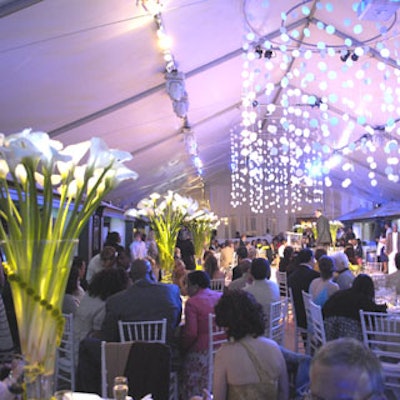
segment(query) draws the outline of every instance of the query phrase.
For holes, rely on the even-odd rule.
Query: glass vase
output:
[[[8,240],[3,242],[2,245],[6,259],[4,265],[9,280],[13,298],[22,355],[25,361],[24,376],[24,400],[50,400],[54,391],[53,381],[56,353],[64,328],[64,319],[62,313],[62,304],[73,256],[78,240],[73,239],[69,240],[40,240],[18,241]]]

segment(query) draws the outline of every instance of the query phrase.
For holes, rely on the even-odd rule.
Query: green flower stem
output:
[[[64,323],[61,314],[61,309],[63,297],[59,295],[64,292],[76,241],[34,241],[29,242],[21,241],[7,243],[6,248],[7,258],[12,257],[5,265],[12,289],[20,336],[21,345],[23,354],[30,358],[26,360],[31,364],[37,364],[46,373],[51,373],[54,367],[55,348],[61,337]],[[43,271],[43,265],[45,270],[40,281],[31,280],[37,270]],[[13,264],[17,260],[20,265]]]

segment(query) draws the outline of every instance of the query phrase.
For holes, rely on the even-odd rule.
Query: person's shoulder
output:
[[[320,273],[317,271],[311,268],[310,268],[308,273],[309,273],[310,276],[312,276],[316,278],[320,277]]]
[[[108,307],[113,305],[118,304],[121,302],[124,302],[125,297],[128,296],[128,292],[129,288],[126,289],[121,291],[113,294],[106,299],[105,302]]]
[[[177,294],[181,293],[180,292],[179,288],[176,284],[170,283],[154,282],[153,285],[155,289],[161,292]]]

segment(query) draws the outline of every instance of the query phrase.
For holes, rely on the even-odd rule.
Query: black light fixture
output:
[[[274,54],[272,50],[265,50],[264,55],[265,58],[270,59],[272,58]]]
[[[263,51],[261,47],[261,46],[258,45],[257,47],[256,45],[255,52],[258,56],[259,59],[261,59],[263,55]]]
[[[347,50],[346,53],[343,54],[343,52],[340,57],[341,61],[346,62],[350,56],[351,54],[350,50]]]
[[[356,53],[354,53],[351,55],[351,59],[354,61],[358,61],[359,57]]]

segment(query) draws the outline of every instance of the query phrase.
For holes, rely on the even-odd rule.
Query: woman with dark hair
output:
[[[295,249],[291,246],[286,246],[283,252],[283,257],[284,258],[280,259],[279,266],[279,271],[282,272],[286,272],[288,276],[294,269],[294,265]]]
[[[339,287],[337,283],[333,282],[333,273],[335,269],[334,264],[333,258],[326,255],[320,256],[319,263],[320,277],[313,280],[312,281],[309,287],[309,292],[311,295],[314,302],[322,307],[328,299],[332,294],[339,290]]]
[[[208,255],[204,262],[204,270],[208,275],[210,279],[221,279],[225,278],[225,274],[221,271],[220,270],[218,266],[218,261],[214,254],[209,254],[211,255]]]
[[[230,290],[225,292],[215,307],[216,321],[217,325],[225,328],[230,341],[222,345],[216,355],[215,360],[213,390],[214,398],[218,400],[260,399],[267,400],[284,400],[288,398],[288,380],[285,360],[277,343],[263,336],[265,327],[264,322],[264,315],[262,307],[250,293],[240,290]]]
[[[207,387],[208,379],[208,347],[209,343],[208,322],[209,314],[214,312],[214,307],[220,298],[222,293],[209,289],[211,278],[203,271],[197,270],[187,274],[187,291],[189,298],[185,305],[185,323],[182,329],[182,338],[181,342],[183,353],[181,396],[182,399],[188,399],[195,395],[201,393],[203,389]]]
[[[348,258],[349,262],[349,268],[353,273],[357,273],[360,271],[362,264],[362,259],[358,259],[356,255],[354,247],[351,245],[347,245],[344,250],[344,252]]]
[[[79,344],[87,335],[101,330],[101,326],[105,316],[105,302],[107,298],[114,294],[127,288],[129,283],[129,277],[126,271],[122,267],[110,268],[104,269],[94,275],[86,293],[83,298],[77,311],[74,318],[74,339],[76,354],[75,361],[79,360],[77,356],[79,348]]]
[[[359,312],[361,309],[365,311],[386,312],[387,304],[379,305],[375,303],[375,293],[373,281],[369,275],[363,274],[359,274],[354,280],[351,288],[337,291],[328,299],[322,309],[323,313],[327,340],[332,340],[341,337],[352,337],[356,339],[362,340],[362,337]]]
[[[75,314],[80,304],[81,298],[84,297],[80,295],[80,287],[79,283],[80,275],[80,269],[77,265],[73,264],[70,269],[70,271],[66,287],[62,308],[62,312],[66,314]]]

